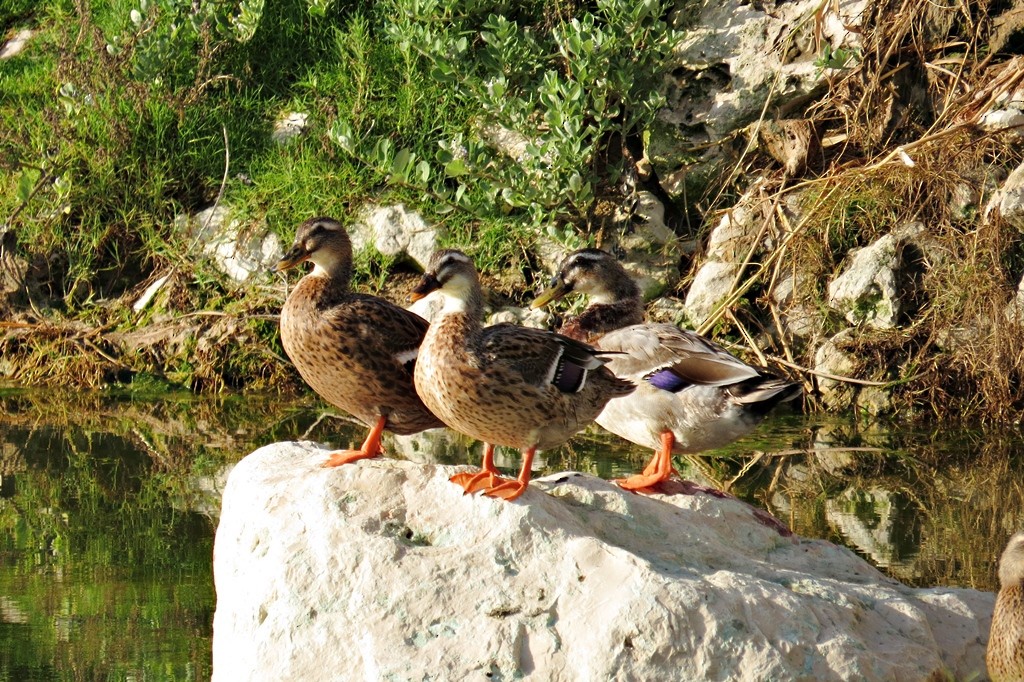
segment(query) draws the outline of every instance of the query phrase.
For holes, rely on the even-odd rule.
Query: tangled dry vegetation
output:
[[[842,348],[857,357],[862,379],[889,384],[895,409],[903,414],[1018,422],[1024,414],[1024,348],[1021,317],[1006,314],[1024,272],[1024,247],[1019,229],[984,207],[1008,174],[1024,162],[1023,130],[988,132],[979,125],[982,114],[1024,89],[1024,57],[1000,53],[1003,29],[993,3],[955,2],[955,11],[929,3],[882,0],[871,4],[860,61],[826,80],[827,88],[798,112],[791,105],[773,121],[763,120],[751,127],[759,137],[758,151],[740,159],[734,176],[765,177],[773,156],[782,169],[767,172],[768,181],[761,187],[758,210],[764,219],[762,232],[773,247],[736,287],[735,300],[751,297],[778,322],[782,314],[772,288],[789,273],[798,272],[818,284],[802,293],[804,306],[824,311],[822,335],[828,337],[848,325],[827,309],[825,284],[840,270],[851,248],[862,247],[906,224],[923,223],[927,249],[903,246],[902,316],[894,330],[858,329]],[[814,367],[813,344],[802,346],[777,333],[772,339],[781,364],[805,368]],[[704,324],[704,331],[725,322],[752,338],[744,327],[758,328],[755,316],[725,309]]]

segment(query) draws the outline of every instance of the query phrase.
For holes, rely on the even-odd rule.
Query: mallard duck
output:
[[[1019,682],[1024,679],[1024,532],[1019,532],[1011,537],[999,561],[999,573],[1000,589],[995,603],[986,655],[986,662],[990,679],[994,682]]]
[[[297,229],[293,245],[272,270],[280,272],[310,260],[315,266],[292,290],[281,311],[280,326],[284,349],[306,383],[326,401],[352,415],[370,427],[370,431],[360,449],[333,452],[323,466],[336,466],[382,454],[381,435],[384,430],[405,435],[444,425],[423,404],[413,387],[413,366],[428,326],[424,319],[379,297],[352,292],[349,287],[352,271],[352,249],[350,240],[343,226],[333,218],[320,217],[306,220]]]
[[[532,307],[541,307],[574,292],[589,296],[589,304],[579,316],[566,319],[559,332],[596,346],[600,350],[613,353],[607,367],[620,377],[636,383],[638,389],[630,395],[611,400],[595,421],[602,427],[632,442],[657,451],[642,473],[617,482],[626,489],[643,490],[668,479],[672,475],[671,454],[696,453],[722,446],[751,431],[774,406],[800,395],[800,386],[746,364],[715,343],[670,324],[644,323],[643,303],[639,287],[613,255],[598,249],[581,249],[570,254],[561,264],[549,287],[534,300]]]
[[[414,300],[438,290],[444,304],[425,335],[414,372],[415,386],[427,407],[451,428],[486,443],[481,473],[451,477],[469,493],[480,491],[489,496],[514,501],[528,486],[534,452],[560,445],[594,419],[610,399],[630,393],[635,388],[630,382],[617,378],[603,365],[607,360],[588,345],[548,331],[507,324],[482,327],[483,297],[477,272],[470,258],[458,250],[443,250],[432,255],[427,271],[414,291]],[[518,448],[524,455],[518,479],[502,478],[492,462],[495,444]]]

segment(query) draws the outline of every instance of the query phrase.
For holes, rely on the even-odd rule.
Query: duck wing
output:
[[[418,315],[379,297],[369,295],[353,294],[344,303],[325,310],[319,324],[328,327],[332,338],[338,338],[341,343],[347,346],[357,345],[380,356],[390,356],[411,375],[420,345],[428,329],[428,322]]]
[[[694,384],[718,387],[727,386],[762,376],[761,371],[737,358],[720,346],[695,333],[667,324],[640,324],[620,329],[602,336],[599,349],[616,353],[609,366],[616,375],[636,380],[645,379],[656,386],[668,390],[678,390],[684,386]]]
[[[500,324],[484,328],[481,340],[481,357],[486,364],[500,365],[519,376],[526,383],[539,387],[551,384],[563,392],[570,393],[579,392],[585,383],[587,373],[599,369],[607,362],[600,351],[591,346],[553,332],[507,324]]]

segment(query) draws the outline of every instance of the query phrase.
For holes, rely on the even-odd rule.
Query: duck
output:
[[[371,428],[359,449],[333,451],[322,466],[335,467],[384,454],[380,439],[384,431],[405,435],[445,426],[421,401],[413,385],[413,366],[429,324],[422,317],[380,297],[351,291],[352,244],[340,221],[326,216],[307,219],[297,227],[293,244],[271,270],[281,273],[309,260],[314,267],[293,287],[280,312],[280,333],[284,350],[305,382],[323,399]]]
[[[990,679],[994,682],[1019,682],[1024,679],[1024,531],[1015,534],[1010,538],[1000,558],[998,572],[1000,587],[995,603],[986,653],[986,663]]]
[[[635,387],[629,380],[617,378],[605,365],[609,360],[591,346],[550,331],[506,324],[483,327],[484,300],[479,275],[472,260],[460,250],[445,249],[435,252],[411,297],[414,301],[431,294],[441,297],[441,306],[424,337],[414,371],[414,384],[425,405],[453,430],[485,443],[481,472],[452,475],[451,480],[466,491],[509,501],[519,498],[528,487],[535,452],[559,446],[592,422],[609,400],[630,394]],[[516,479],[503,477],[493,464],[494,446],[514,447],[522,453],[521,469]]]
[[[574,251],[564,258],[549,284],[532,302],[532,308],[544,307],[573,293],[587,296],[587,307],[577,316],[568,316],[557,330],[562,334],[593,345],[600,351],[610,353],[607,367],[616,375],[637,385],[635,392],[611,400],[595,420],[599,426],[631,442],[656,451],[643,471],[615,482],[627,490],[650,492],[654,486],[672,477],[672,454],[693,454],[725,445],[753,430],[776,405],[796,398],[802,391],[800,385],[747,364],[717,344],[693,332],[669,324],[645,322],[641,289],[614,255],[600,249],[588,248]]]

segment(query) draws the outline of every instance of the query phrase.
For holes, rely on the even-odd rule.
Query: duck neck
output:
[[[314,267],[310,274],[311,276],[323,278],[329,280],[331,288],[338,289],[347,290],[349,286],[352,276],[352,265],[350,260],[342,258],[336,259],[318,259],[314,261]]]
[[[608,302],[593,302],[578,316],[567,321],[560,331],[564,334],[589,342],[609,332],[634,324],[639,324],[643,322],[643,305],[639,292],[636,296]]]
[[[482,292],[478,284],[466,282],[466,286],[441,290],[443,305],[436,319],[428,329],[428,336],[444,337],[461,345],[468,344],[469,340],[479,333],[483,326],[482,321],[484,309]]]

